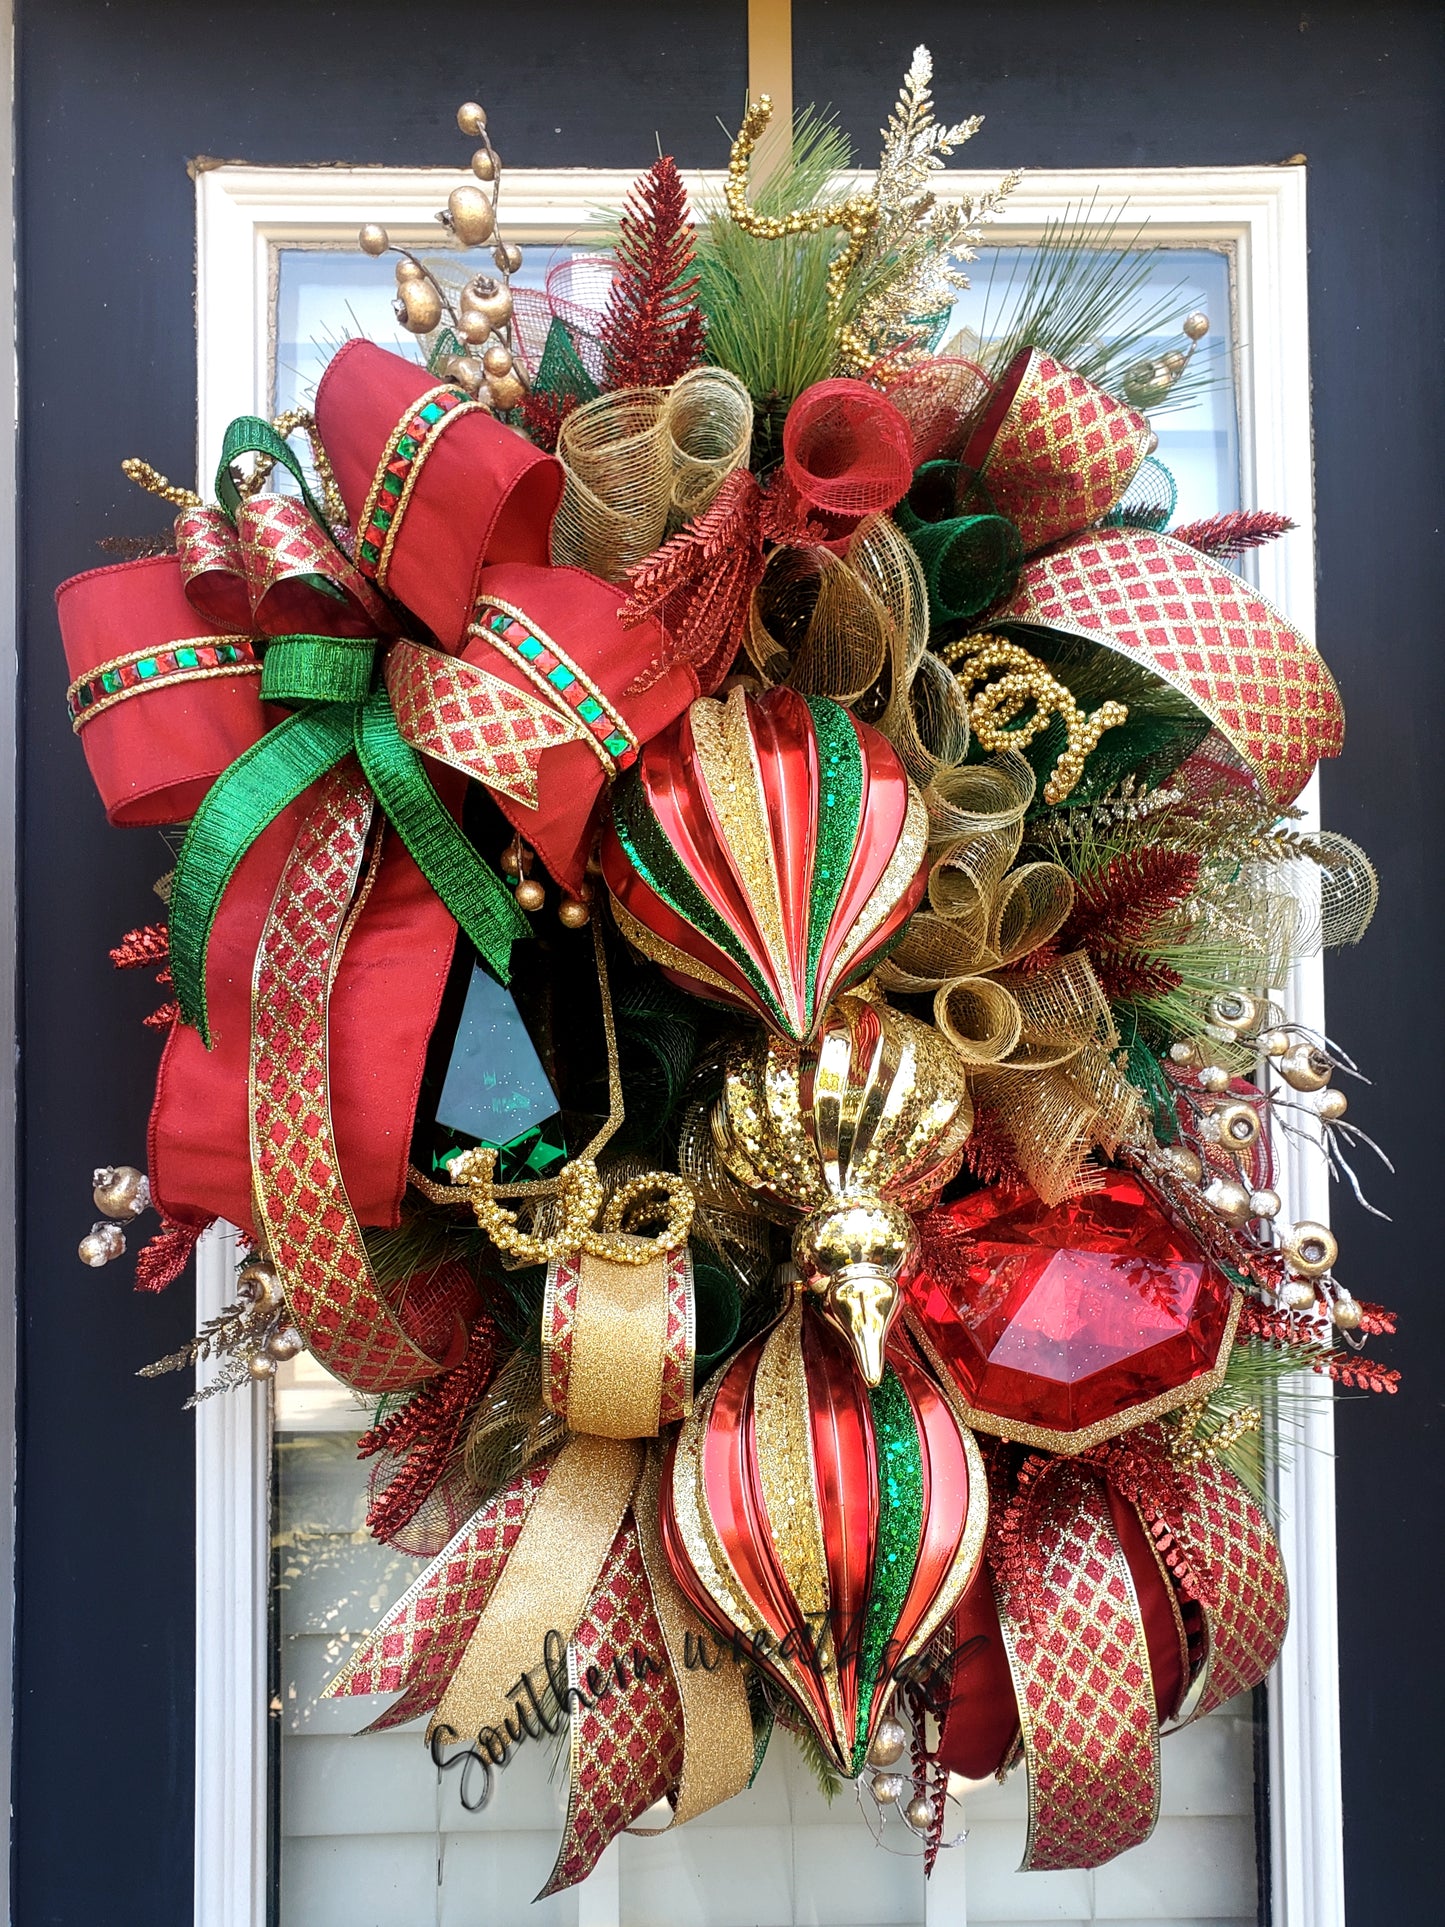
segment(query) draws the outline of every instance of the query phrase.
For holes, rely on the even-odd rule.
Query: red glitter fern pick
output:
[[[695,300],[693,231],[685,188],[673,159],[664,156],[636,183],[620,219],[615,271],[600,331],[603,354],[604,391],[633,386],[667,387],[701,360],[705,322]]]
[[[1145,847],[1117,857],[1077,880],[1075,906],[1056,942],[1060,952],[1097,946],[1120,948],[1141,945],[1177,906],[1189,897],[1197,882],[1201,860],[1194,853]]]
[[[165,963],[169,956],[168,926],[163,923],[139,927],[126,933],[120,944],[109,952],[110,962],[118,969],[129,969]]]
[[[763,572],[764,552],[758,484],[747,469],[738,469],[728,477],[705,514],[628,572],[629,599],[620,612],[622,622],[631,627],[653,614],[661,621],[667,640],[664,658],[646,668],[628,689],[631,694],[649,686],[674,662],[689,662],[697,668],[703,693],[709,693],[726,673],[740,645],[752,597]]]
[[[137,1254],[135,1277],[135,1290],[156,1294],[165,1289],[181,1275],[189,1261],[201,1234],[200,1228],[179,1223],[163,1217],[161,1227]]]
[[[496,1330],[485,1314],[473,1323],[464,1356],[456,1366],[424,1383],[402,1407],[363,1435],[357,1445],[359,1459],[386,1453],[388,1461],[384,1482],[374,1482],[366,1520],[373,1537],[386,1544],[414,1518],[441,1480],[458,1445],[465,1422],[493,1374],[496,1361]]]
[[[550,453],[555,453],[562,423],[579,403],[579,397],[571,393],[556,394],[543,390],[532,390],[524,399],[521,409],[524,424],[532,441]]]
[[[1192,853],[1146,847],[1120,856],[1077,880],[1074,910],[1055,942],[1059,951],[1086,950],[1107,996],[1113,1001],[1161,994],[1181,981],[1166,959],[1152,952],[1149,940],[1167,916],[1190,895],[1197,882],[1201,860]]]
[[[1296,525],[1290,518],[1277,512],[1256,510],[1228,513],[1187,524],[1169,531],[1171,538],[1192,547],[1216,560],[1233,559],[1292,530]]]

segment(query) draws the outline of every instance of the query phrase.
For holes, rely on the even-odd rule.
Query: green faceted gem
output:
[[[119,673],[115,671],[107,671],[102,675],[101,680],[102,689],[107,693],[115,693],[119,691],[122,685]]]
[[[418,440],[409,435],[403,435],[398,442],[396,452],[398,456],[410,460],[417,454],[420,445]]]
[[[149,679],[158,673],[159,666],[154,658],[143,658],[136,662],[135,667],[137,675],[142,679]]]
[[[375,563],[379,561],[380,550],[377,546],[369,542],[364,541],[359,546],[359,553],[368,562]]]
[[[381,484],[383,493],[394,497],[400,495],[403,485],[402,478],[388,471]]]
[[[438,403],[434,402],[428,404],[419,411],[419,419],[430,425],[434,425],[441,417],[444,411]]]
[[[576,678],[572,671],[559,663],[548,674],[547,679],[560,691],[564,692],[576,682]]]
[[[194,668],[198,666],[198,659],[196,651],[191,648],[180,648],[175,651],[175,659],[178,667]]]
[[[542,652],[542,645],[538,639],[530,635],[517,645],[518,652],[525,660],[534,661]]]
[[[621,735],[615,733],[604,739],[604,746],[612,755],[619,756],[625,753],[630,747],[628,739]]]
[[[602,706],[593,698],[589,696],[578,705],[578,715],[585,721],[590,724],[602,719],[605,713]]]

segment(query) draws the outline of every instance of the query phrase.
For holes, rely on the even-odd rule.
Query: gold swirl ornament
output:
[[[732,1058],[712,1119],[719,1161],[782,1223],[801,1215],[793,1236],[793,1258],[804,1284],[822,1298],[824,1312],[847,1338],[868,1384],[881,1383],[887,1336],[900,1302],[900,1277],[915,1254],[916,1240],[911,1214],[925,1208],[957,1170],[974,1115],[959,1059],[929,1026],[865,997],[845,996],[832,1006],[816,1044],[802,1049],[777,1036],[762,1039]]]

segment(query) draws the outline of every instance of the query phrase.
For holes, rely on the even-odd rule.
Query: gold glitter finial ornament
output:
[[[793,1241],[793,1257],[806,1287],[820,1296],[826,1315],[849,1341],[864,1379],[873,1386],[881,1382],[887,1336],[899,1304],[899,1279],[917,1244],[910,1214],[926,1207],[958,1167],[974,1115],[960,1062],[931,1026],[860,996],[849,994],[832,1006],[816,1043],[803,1049],[778,1035],[762,1039],[731,1062],[713,1117],[713,1135],[721,1165],[784,1222],[802,1213]]]

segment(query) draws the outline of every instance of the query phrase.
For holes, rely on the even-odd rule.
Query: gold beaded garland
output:
[[[1068,689],[1022,647],[995,634],[981,633],[950,643],[940,653],[969,697],[970,724],[979,742],[988,750],[1021,749],[1046,729],[1056,714],[1066,727],[1067,745],[1044,788],[1045,800],[1057,804],[1070,794],[1082,775],[1086,759],[1107,729],[1127,721],[1127,707],[1110,699],[1086,716]],[[1022,721],[1018,720],[1030,703],[1033,711]],[[984,685],[975,696],[971,693],[976,684]],[[1005,672],[991,681],[997,669]]]
[[[497,1152],[484,1145],[453,1158],[449,1166],[450,1181],[466,1193],[479,1226],[500,1250],[535,1265],[579,1250],[623,1265],[640,1265],[687,1242],[696,1208],[695,1194],[686,1180],[674,1174],[646,1173],[626,1181],[608,1199],[595,1163],[583,1158],[566,1165],[557,1182],[557,1214],[554,1231],[542,1238],[521,1230],[516,1214],[499,1203],[492,1191]],[[663,1229],[650,1238],[627,1233],[623,1228],[630,1209],[652,1199],[666,1212]]]
[[[810,209],[798,209],[778,218],[758,213],[747,200],[751,157],[772,116],[772,99],[766,93],[749,106],[731,149],[724,194],[729,216],[742,231],[760,240],[774,241],[836,227],[846,230],[848,241],[830,264],[827,280],[828,315],[836,321],[852,271],[881,215],[878,202],[874,196],[856,194]],[[866,367],[871,357],[869,345],[850,327],[838,325],[839,359],[854,369]]]

